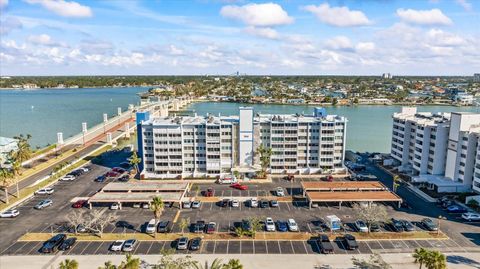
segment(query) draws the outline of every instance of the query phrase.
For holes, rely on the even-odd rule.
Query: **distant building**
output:
[[[480,149],[480,114],[455,112],[449,113],[417,113],[416,107],[404,107],[401,112],[393,114],[393,126],[391,150],[391,157],[395,159],[400,163],[399,170],[412,174],[414,182],[427,182],[431,188],[441,192],[460,192],[472,190],[480,192],[480,158],[478,158]]]
[[[17,148],[17,140],[13,139],[14,138],[0,137],[0,167],[3,167],[6,163],[8,159],[8,155],[12,150],[16,150]]]
[[[453,98],[455,102],[461,105],[471,105],[474,103],[475,99],[475,97],[471,94],[470,94],[463,92],[459,92],[461,93],[457,93]]]
[[[394,77],[389,73],[383,73],[382,76],[383,79],[391,79]]]
[[[140,123],[138,140],[143,162],[143,178],[208,177],[215,177],[237,171],[242,174],[250,175],[260,171],[260,157],[256,150],[262,145],[272,149],[271,162],[266,172],[277,174],[282,173],[296,173],[307,174],[330,171],[338,171],[343,170],[347,119],[341,116],[327,115],[324,109],[316,108],[314,115],[288,115],[254,114],[253,109],[249,107],[239,107],[239,116],[198,116],[147,118]]]
[[[480,73],[475,73],[473,76],[473,81],[476,82],[480,82]]]

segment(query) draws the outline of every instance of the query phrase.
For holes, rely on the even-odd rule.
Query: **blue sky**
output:
[[[245,74],[276,75],[290,74],[321,75],[377,75],[387,72],[397,75],[470,75],[480,71],[480,0],[445,0],[405,1],[383,0],[303,1],[299,0],[271,1],[197,0],[188,1],[144,0],[75,1],[65,0],[0,0],[0,75],[147,75],[232,74],[238,71]]]

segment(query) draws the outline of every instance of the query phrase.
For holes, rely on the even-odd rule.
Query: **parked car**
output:
[[[142,206],[143,209],[150,209],[150,204],[146,203],[143,203]]]
[[[44,199],[46,200],[43,200],[38,203],[34,206],[34,208],[40,210],[47,207],[51,206],[53,203],[53,201],[49,199]]]
[[[380,224],[378,222],[374,222],[370,224],[370,232],[380,232],[381,230]]]
[[[242,220],[241,227],[242,229],[246,231],[250,231],[252,230],[252,226],[250,221],[248,220],[244,220],[246,219]]]
[[[416,230],[415,229],[414,225],[410,222],[406,220],[401,220],[403,226],[405,231],[411,232]]]
[[[150,221],[146,223],[145,230],[145,232],[151,234],[155,232],[156,225],[156,221],[155,219],[151,219]]]
[[[116,178],[120,176],[121,175],[117,172],[113,171],[110,171],[105,174],[106,178]]]
[[[71,248],[76,243],[77,239],[78,238],[72,237],[63,241],[63,242],[58,248],[58,250],[65,251]]]
[[[80,167],[79,170],[83,170],[84,173],[86,173],[90,171],[91,169],[91,167],[89,166],[82,166],[84,167]]]
[[[438,230],[438,226],[437,225],[432,219],[428,218],[425,218],[421,220],[421,223],[427,230],[432,231],[436,231]]]
[[[133,225],[126,221],[118,221],[115,226],[117,227],[124,228],[132,230],[134,229],[134,225]]]
[[[282,187],[277,187],[276,191],[275,192],[277,196],[281,197],[285,196],[285,193]]]
[[[355,237],[353,235],[349,234],[345,234],[343,237],[343,242],[346,249],[350,250],[354,250],[358,248],[358,244]]]
[[[209,188],[204,192],[204,196],[209,197],[210,197],[214,196],[214,190],[213,188]]]
[[[134,208],[141,208],[141,203],[135,203],[131,206]]]
[[[356,220],[354,223],[354,225],[357,231],[361,232],[365,232],[365,233],[369,232],[368,229],[368,227],[366,223],[362,220]]]
[[[334,249],[333,245],[330,240],[328,236],[324,234],[321,234],[318,240],[318,244],[320,247],[320,251],[324,254],[330,254],[334,253]]]
[[[267,219],[266,217],[265,226],[265,230],[270,232],[274,232],[275,230],[275,224],[272,218],[268,217]]]
[[[111,244],[110,249],[112,251],[121,251],[125,242],[125,240],[117,240],[115,241]]]
[[[120,209],[120,205],[118,203],[114,203],[110,205],[110,209],[113,210],[119,210]]]
[[[169,232],[169,221],[161,221],[158,223],[157,232],[161,233],[165,233]]]
[[[446,209],[447,208],[450,206],[455,205],[455,202],[452,200],[448,199],[444,199],[441,204],[442,208]]]
[[[391,227],[393,231],[398,232],[402,232],[404,231],[404,227],[402,222],[399,220],[392,218],[391,221]]]
[[[250,207],[254,208],[258,207],[258,202],[257,198],[251,198],[250,201]]]
[[[209,222],[206,227],[206,232],[207,234],[211,234],[215,233],[216,229],[216,223],[214,222]]]
[[[71,181],[75,180],[76,177],[73,175],[66,175],[59,180],[64,181]]]
[[[270,202],[270,206],[276,208],[279,206],[278,201],[276,200],[271,200]]]
[[[81,208],[85,206],[87,202],[86,200],[79,200],[74,203],[72,205],[73,208]]]
[[[100,182],[101,183],[105,181],[106,180],[106,176],[105,175],[101,175],[97,177],[96,177],[94,181],[96,182]]]
[[[222,199],[224,200],[220,201],[220,206],[223,207],[227,207],[229,205],[230,201],[229,199]]]
[[[277,222],[277,230],[280,232],[287,232],[288,230],[288,226],[287,222],[279,220]]]
[[[121,174],[122,174],[126,172],[126,170],[120,167],[115,167],[110,170],[118,173]]]
[[[186,250],[188,247],[188,243],[189,241],[187,237],[182,237],[177,240],[177,250]]]
[[[183,206],[181,206],[185,209],[190,209],[192,204],[190,201],[185,201],[184,203],[183,201]]]
[[[20,213],[19,210],[15,209],[9,209],[11,210],[7,210],[1,213],[0,214],[0,218],[13,218],[17,217]]]
[[[201,207],[201,201],[193,201],[191,205],[191,208],[198,209]]]
[[[201,248],[202,240],[200,237],[197,237],[190,240],[190,250],[199,250]]]
[[[355,178],[359,181],[374,181],[379,179],[374,175],[368,174],[357,174]]]
[[[41,252],[44,253],[52,253],[57,251],[59,246],[65,241],[66,237],[66,235],[64,234],[57,234],[45,242],[44,243],[41,249]]]
[[[120,177],[119,176],[118,181],[123,182],[128,182],[130,179],[129,175],[125,175]]]
[[[52,188],[43,188],[38,190],[33,194],[40,195],[49,195],[54,193],[54,189]]]
[[[232,200],[231,201],[231,207],[237,208],[241,205],[240,204],[238,199],[234,199]]]
[[[205,221],[201,220],[198,220],[193,226],[193,232],[196,233],[201,233],[205,232],[206,225]]]
[[[463,219],[469,221],[480,221],[480,214],[471,212],[466,212],[468,213],[463,213],[462,216]]]
[[[266,200],[261,200],[259,204],[260,206],[260,208],[268,208],[269,204],[270,203]]]
[[[136,246],[137,242],[137,240],[135,239],[129,239],[128,241],[127,239],[123,245],[122,250],[125,252],[130,252],[134,250]]]
[[[243,185],[239,183],[233,183],[235,184],[231,184],[230,187],[240,190],[248,190],[248,186],[247,185]]]
[[[294,232],[298,232],[299,230],[298,226],[294,219],[290,218],[292,219],[288,219],[287,222],[288,227],[289,231]]]
[[[469,211],[465,208],[459,205],[452,205],[448,207],[447,208],[447,212],[450,213],[465,213]]]

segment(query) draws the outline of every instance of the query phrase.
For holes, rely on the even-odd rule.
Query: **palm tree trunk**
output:
[[[16,195],[18,199],[19,197],[19,185],[17,179],[16,181]]]
[[[4,187],[5,197],[6,204],[9,204],[8,189],[8,187]]]

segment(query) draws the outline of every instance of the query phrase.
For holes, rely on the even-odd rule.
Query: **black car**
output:
[[[220,201],[220,206],[223,207],[227,207],[229,205],[230,201],[229,199],[222,199],[224,200]]]
[[[433,220],[429,218],[425,218],[423,219],[422,219],[421,223],[427,230],[432,231],[437,231],[438,229],[437,223],[436,225]]]
[[[64,234],[57,234],[50,239],[45,242],[42,247],[41,250],[42,253],[51,253],[55,252],[58,248],[65,240],[66,239],[66,235]]]
[[[381,230],[380,224],[378,222],[374,222],[370,224],[370,232],[380,232]]]
[[[345,234],[343,237],[343,241],[345,248],[349,250],[353,250],[358,249],[358,244],[355,237],[353,235],[349,234]]]
[[[118,181],[123,182],[128,182],[130,178],[129,179],[129,175],[125,175],[123,176],[119,178],[118,177]]]
[[[116,222],[116,227],[129,229],[132,230],[134,229],[134,226],[126,221],[120,221]]]
[[[261,200],[260,203],[260,208],[268,208],[269,206],[269,202],[266,200]]]
[[[251,231],[252,230],[252,226],[250,221],[248,220],[242,220],[241,226],[243,230],[247,231]]]
[[[406,220],[401,220],[403,226],[405,231],[412,232],[410,231],[415,231],[415,228],[412,223]]]
[[[324,254],[329,254],[334,252],[334,248],[328,236],[324,234],[323,234],[319,236],[318,243],[320,247],[320,251]]]
[[[404,230],[404,226],[402,221],[400,220],[399,220],[392,218],[391,221],[391,227],[393,231],[398,232],[403,232]]]
[[[169,231],[169,221],[160,221],[157,228],[157,232],[162,233],[168,233]]]
[[[201,246],[202,242],[202,239],[198,237],[196,238],[194,238],[190,240],[190,250],[199,250]]]
[[[196,233],[203,233],[205,230],[206,225],[205,221],[199,220],[201,221],[197,221],[194,225],[194,229],[193,232]]]
[[[69,238],[64,241],[63,242],[58,248],[60,250],[64,251],[69,249],[76,243],[77,239],[78,238],[73,237],[71,238]]]
[[[94,181],[99,182],[100,182],[100,183],[105,181],[106,180],[106,176],[105,175],[101,175],[97,177],[97,179],[96,177]]]

